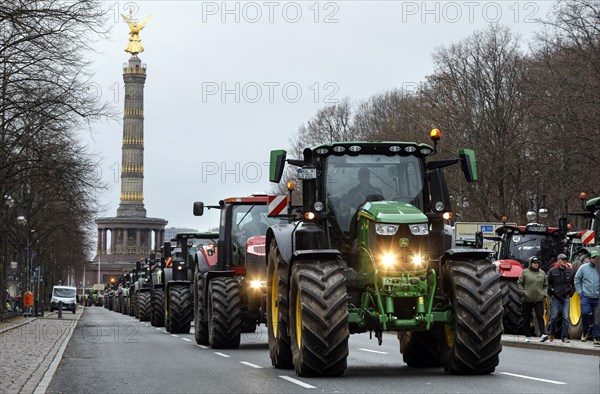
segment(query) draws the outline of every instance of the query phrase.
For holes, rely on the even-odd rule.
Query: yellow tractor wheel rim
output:
[[[302,330],[301,309],[301,305],[300,292],[298,291],[296,295],[295,322],[296,336],[298,348],[299,349],[301,348]]]
[[[571,296],[570,303],[569,317],[572,325],[576,325],[579,324],[581,316],[581,312],[580,307],[581,303],[580,298],[577,292],[576,291],[572,297]]]
[[[276,338],[278,334],[278,292],[278,281],[277,277],[276,270],[273,270],[271,281],[271,324],[274,337]]]
[[[446,343],[449,348],[452,348],[454,344],[454,338],[455,334],[454,329],[452,326],[446,324],[444,327]]]

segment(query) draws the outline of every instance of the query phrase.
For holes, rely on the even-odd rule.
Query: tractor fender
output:
[[[441,265],[445,263],[447,259],[458,258],[466,258],[479,260],[484,259],[488,259],[493,252],[488,249],[463,249],[454,248],[446,250],[440,259]]]
[[[270,250],[271,241],[275,240],[282,258],[285,262],[289,263],[291,259],[293,250],[293,234],[296,226],[292,224],[286,223],[272,226],[267,230],[266,237],[266,250],[267,258],[264,260],[268,262],[268,254]]]
[[[197,265],[200,273],[203,274],[209,271],[216,265],[217,259],[217,254],[215,253],[211,255],[208,254],[207,249],[204,247],[196,253],[195,258],[195,262]]]
[[[506,278],[513,278],[518,279],[524,269],[523,265],[516,260],[508,259],[504,259],[502,260],[498,260],[493,263],[497,268],[497,270],[500,276]]]

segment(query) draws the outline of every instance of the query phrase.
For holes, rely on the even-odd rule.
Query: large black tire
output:
[[[137,300],[139,320],[143,322],[151,321],[151,312],[152,314],[151,305],[151,292],[142,292],[138,294],[138,300]]]
[[[129,315],[128,302],[128,298],[124,296],[121,296],[121,310],[120,312],[125,315]]]
[[[152,296],[152,308],[151,325],[155,327],[163,327],[165,323],[164,322],[164,293],[162,289],[154,289]]]
[[[579,295],[576,291],[570,300],[569,321],[569,328],[568,330],[569,338],[574,339],[580,339],[583,333],[583,328],[581,316],[581,300]],[[580,250],[574,257],[572,261],[572,266],[571,266],[575,273],[589,258],[586,250]]]
[[[170,286],[168,291],[169,295],[169,301],[168,305],[169,309],[168,314],[170,333],[189,333],[191,325],[193,309],[193,301],[189,286],[185,285],[186,286]]]
[[[239,282],[235,278],[227,277],[213,279],[209,282],[208,297],[208,325],[209,343],[213,349],[234,349],[239,348],[241,333],[241,302]]]
[[[198,345],[209,345],[208,321],[204,315],[205,308],[204,301],[204,291],[202,283],[202,276],[196,264],[194,279],[194,317],[195,335],[194,333],[195,340]]]
[[[130,293],[127,299],[128,305],[128,315],[134,317],[135,315],[135,297],[134,299],[135,293],[133,296],[130,291]]]
[[[268,258],[267,277],[267,321],[268,341],[270,356],[272,364],[275,368],[293,368],[293,361],[291,349],[291,340],[289,334],[289,289],[288,264],[282,258],[275,240],[273,240],[270,245]]]
[[[420,368],[439,367],[443,365],[437,336],[433,334],[433,328],[432,331],[421,331],[403,332],[399,334],[400,350],[403,356],[403,361],[410,367]]]
[[[344,271],[340,263],[336,261],[317,262],[313,261],[305,263],[297,263],[293,266],[290,294],[290,313],[291,345],[294,365],[296,373],[301,376],[341,376],[347,367],[348,345],[349,334],[347,294]]]
[[[509,334],[520,334],[520,327],[522,316],[522,300],[516,279],[512,278],[508,278],[500,277],[500,285],[502,293],[503,319],[504,333]]]
[[[443,358],[445,371],[454,374],[488,374],[494,371],[499,362],[499,354],[501,350],[502,320],[503,315],[502,300],[499,277],[495,266],[486,260],[448,260],[443,268],[443,279],[452,299],[455,323],[453,327],[446,325]]]
[[[136,319],[140,319],[139,310],[139,303],[140,293],[138,292],[136,292],[133,297],[133,301],[134,309],[133,307],[134,316]]]

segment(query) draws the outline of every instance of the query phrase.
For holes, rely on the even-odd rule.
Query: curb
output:
[[[7,325],[9,327],[5,327],[1,329],[0,330],[0,334],[2,334],[6,332],[17,328],[30,323],[38,319],[36,317],[32,317],[30,318],[25,318],[28,319],[24,321],[13,325],[10,323],[3,323],[3,325]]]
[[[543,343],[533,343],[519,342],[507,340],[501,340],[502,346],[512,347],[523,348],[547,351],[554,351],[559,352],[586,355],[600,356],[600,347],[593,347],[590,342],[590,348],[586,348],[574,347],[567,345],[558,345]]]

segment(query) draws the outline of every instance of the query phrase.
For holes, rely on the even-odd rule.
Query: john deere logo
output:
[[[399,246],[402,247],[408,247],[409,245],[409,239],[407,238],[401,238],[399,241]]]

